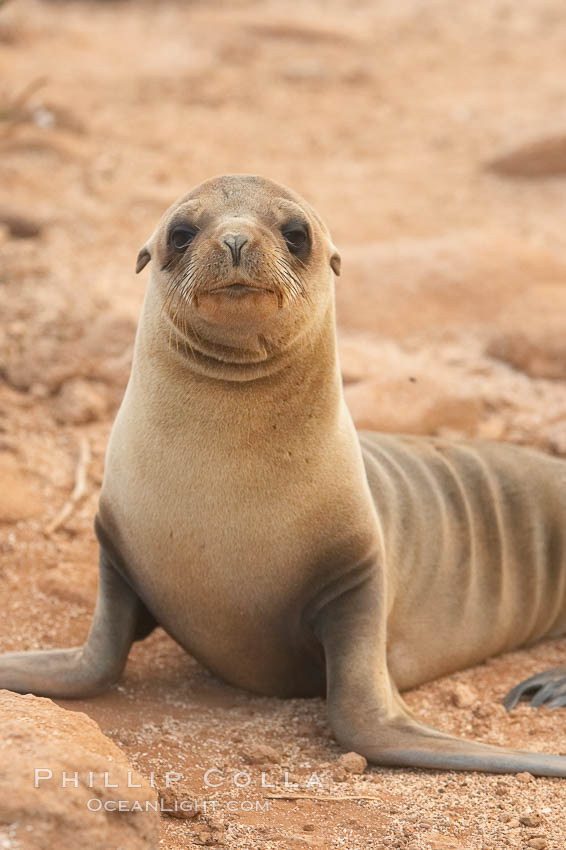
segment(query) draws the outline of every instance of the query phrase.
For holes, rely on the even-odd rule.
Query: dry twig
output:
[[[303,799],[313,801],[325,801],[336,802],[368,800],[372,801],[381,802],[380,798],[374,795],[324,795],[318,796],[310,794],[271,794],[265,795],[267,799],[296,800]]]
[[[81,437],[79,457],[75,474],[75,485],[71,495],[63,507],[56,516],[45,529],[45,534],[48,536],[58,530],[71,515],[76,507],[82,500],[86,494],[87,490],[87,471],[90,460],[90,447],[87,437]]]

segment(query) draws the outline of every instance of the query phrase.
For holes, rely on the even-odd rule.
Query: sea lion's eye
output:
[[[287,247],[291,253],[300,258],[304,257],[308,254],[310,247],[310,237],[308,229],[306,225],[300,222],[292,222],[283,227],[281,231]]]
[[[197,233],[197,229],[186,224],[180,224],[175,226],[174,226],[170,233],[169,239],[172,246],[177,252],[183,252],[193,240]]]

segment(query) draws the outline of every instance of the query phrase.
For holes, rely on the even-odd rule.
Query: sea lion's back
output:
[[[384,435],[371,432],[359,432],[367,477],[383,531],[385,557],[394,561],[387,574],[394,576],[390,617],[392,630],[400,627],[409,643],[418,639],[420,626],[425,623],[429,633],[436,619],[441,626],[438,636],[468,631],[468,639],[461,644],[475,647],[476,658],[467,659],[470,663],[550,634],[561,634],[566,626],[566,463],[541,452],[507,444],[482,441],[461,441],[430,437]],[[447,669],[434,670],[437,675],[461,667],[461,648],[456,637],[453,664],[450,660],[451,649],[444,646]]]

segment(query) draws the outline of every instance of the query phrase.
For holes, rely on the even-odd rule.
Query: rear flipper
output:
[[[139,598],[115,568],[108,553],[102,545],[100,551],[98,597],[92,625],[86,642],[82,647],[52,650],[8,653],[0,656],[0,687],[17,692],[57,698],[79,698],[92,696],[105,690],[118,680],[123,670],[133,641],[145,637],[157,624]]]
[[[549,708],[566,706],[566,666],[558,666],[531,677],[516,685],[506,696],[503,702],[507,711],[511,711],[521,699],[530,700],[531,707],[538,707],[544,704]]]
[[[343,747],[358,752],[375,764],[389,766],[508,773],[527,771],[535,775],[566,777],[566,757],[515,750],[466,741],[443,733],[418,721],[404,703],[391,680],[387,669],[386,648],[384,589],[378,585],[379,580],[373,576],[356,588],[351,588],[325,606],[315,617],[314,629],[324,647],[327,672],[327,697],[329,720],[337,740]]]

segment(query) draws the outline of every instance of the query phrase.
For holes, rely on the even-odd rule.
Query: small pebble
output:
[[[541,818],[539,814],[534,813],[520,816],[519,820],[521,824],[531,827],[535,827],[540,826],[541,822]]]
[[[450,690],[449,694],[452,704],[459,708],[467,708],[473,705],[477,699],[477,693],[469,686],[463,683],[455,683]]]
[[[339,783],[344,782],[348,778],[348,774],[345,769],[337,765],[332,772],[332,777],[335,782]]]
[[[279,753],[273,748],[267,745],[256,745],[242,751],[242,756],[245,762],[249,764],[278,764],[281,760]]]
[[[348,774],[362,774],[367,767],[367,760],[360,754],[354,752],[350,752],[340,756],[337,760],[336,765],[339,768],[343,768]]]

